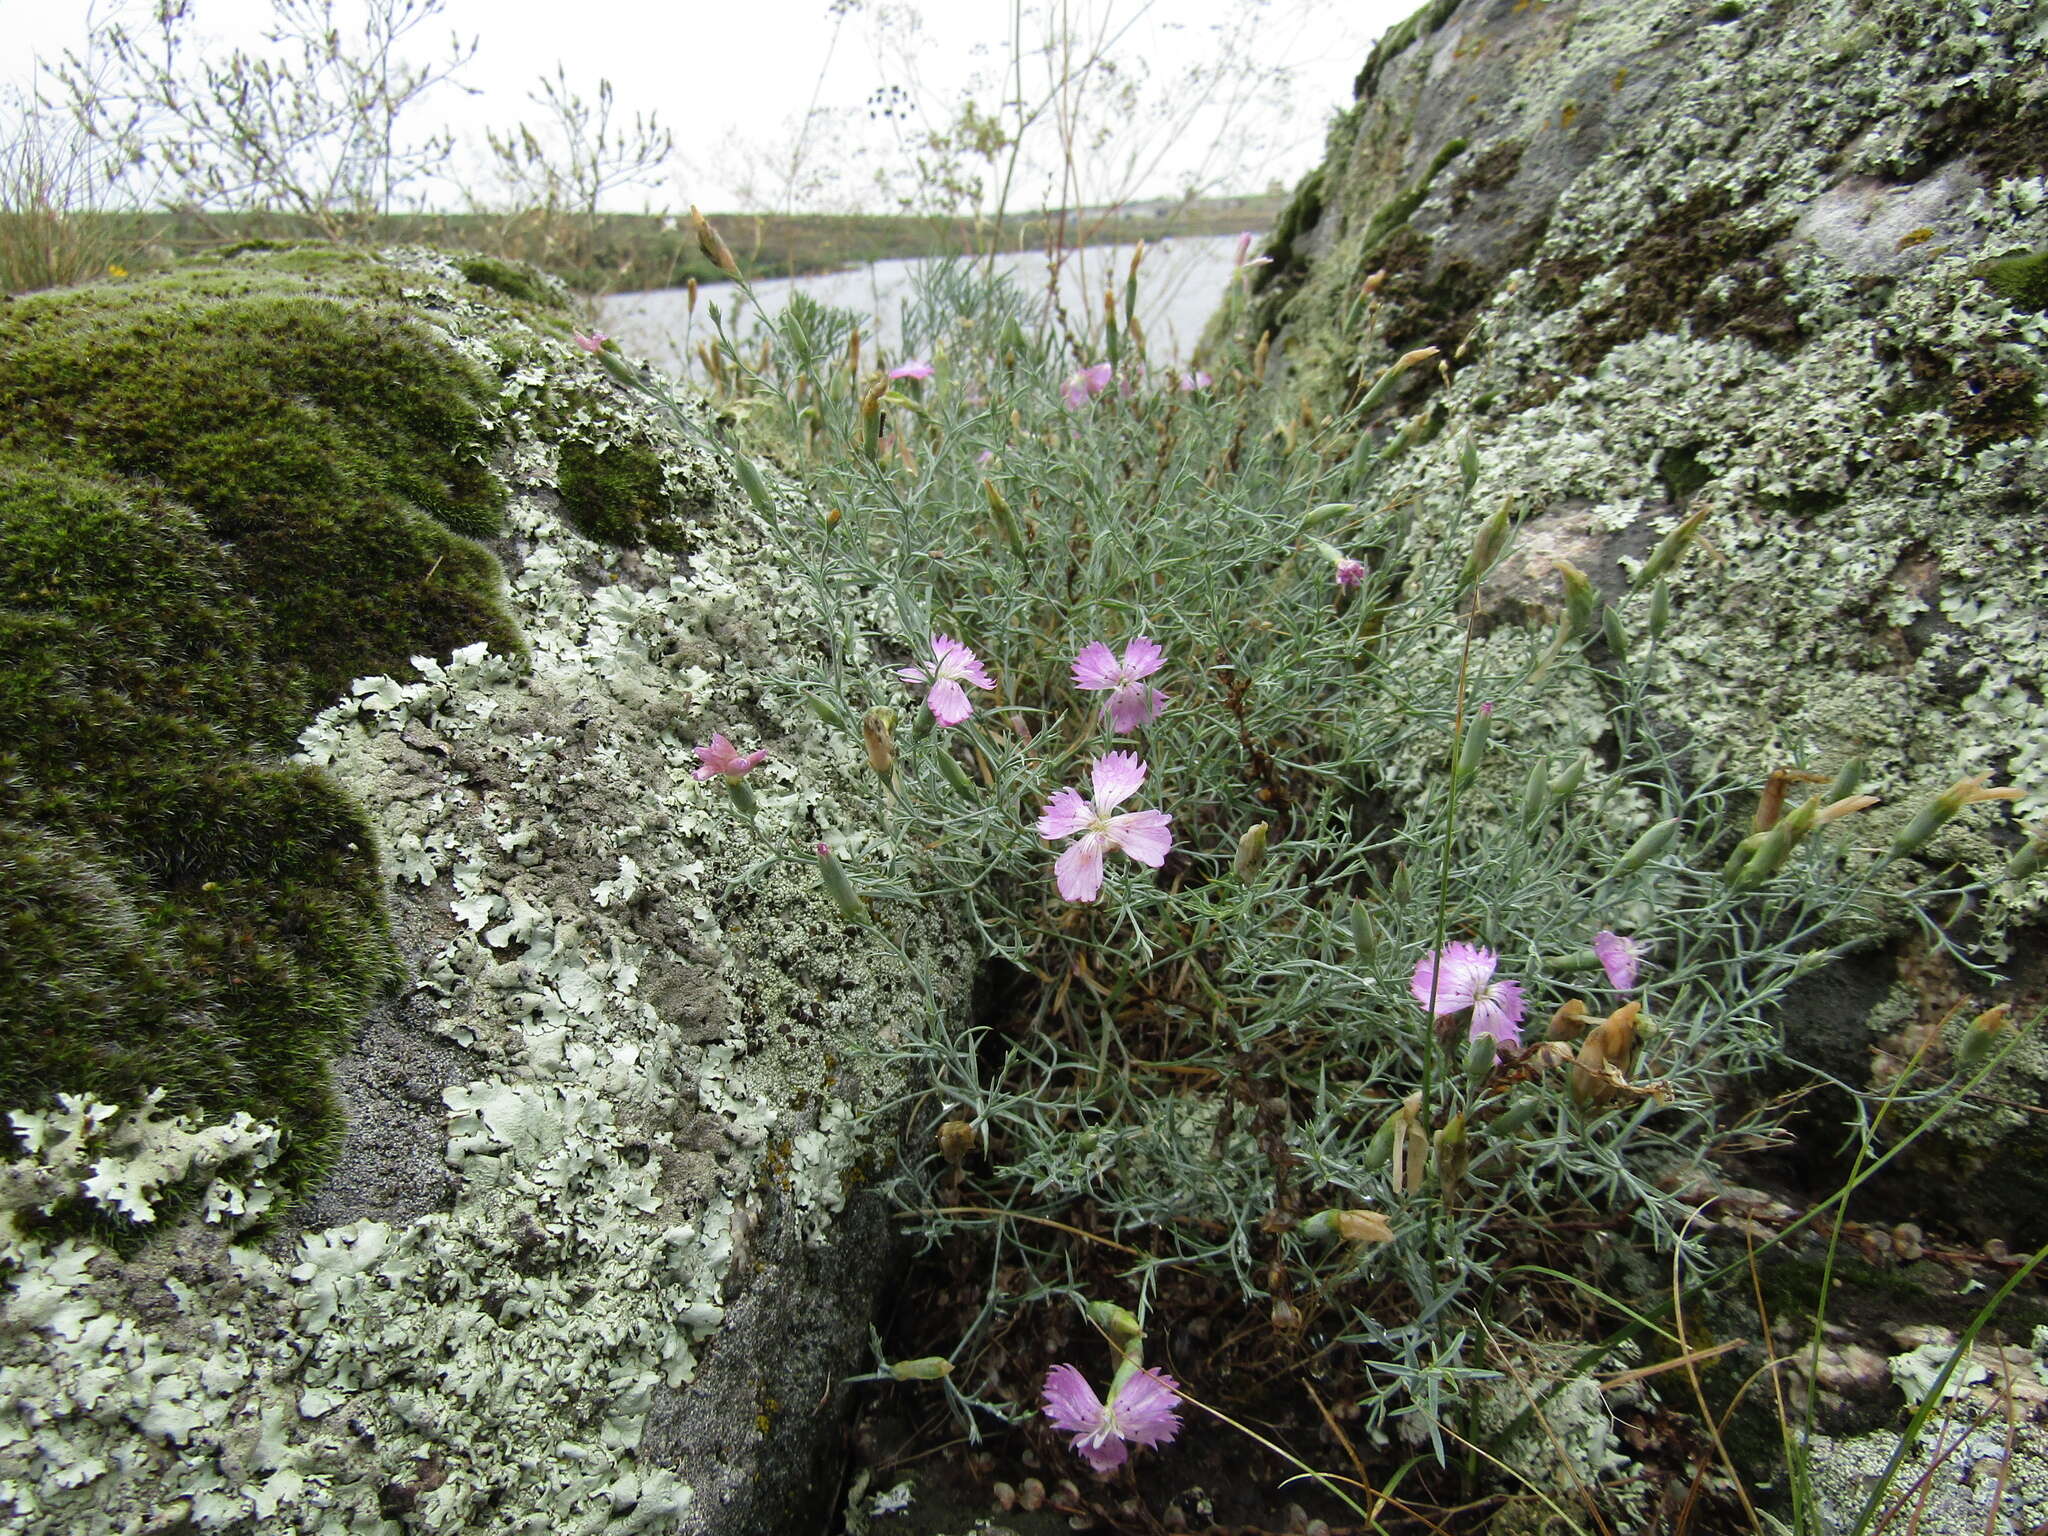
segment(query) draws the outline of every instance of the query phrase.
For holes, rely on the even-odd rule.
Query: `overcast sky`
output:
[[[660,185],[627,190],[610,199],[615,207],[772,205],[800,195],[820,205],[886,207],[891,193],[876,184],[875,169],[905,165],[924,132],[951,124],[964,100],[992,112],[1015,93],[1009,60],[1014,12],[1009,0],[719,0],[443,0],[440,13],[410,35],[405,52],[420,62],[444,53],[451,33],[480,44],[461,77],[477,94],[442,91],[420,106],[419,128],[448,124],[474,145],[484,130],[535,116],[526,96],[539,76],[564,68],[569,86],[589,94],[607,77],[624,112],[654,111],[677,135],[677,161]],[[1049,77],[1044,50],[1048,17],[1064,13],[1074,34],[1117,66],[1088,76],[1080,201],[1169,196],[1192,184],[1215,190],[1258,190],[1271,180],[1290,184],[1319,161],[1329,114],[1349,104],[1351,82],[1375,37],[1413,8],[1416,0],[1025,0],[1021,21],[1025,100],[1039,100]],[[85,43],[90,0],[0,0],[0,83],[24,84],[35,56],[50,60]],[[191,0],[195,35],[221,48],[258,48],[274,0]],[[1055,156],[1042,155],[1019,175],[1012,206],[1062,201]],[[352,33],[366,0],[335,0],[335,16]],[[149,0],[129,0],[125,13],[147,27]],[[483,173],[472,165],[463,181],[480,186]]]

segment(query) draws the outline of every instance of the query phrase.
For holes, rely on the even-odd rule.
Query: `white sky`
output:
[[[440,13],[412,34],[405,51],[419,61],[443,54],[451,31],[481,44],[462,77],[478,95],[445,90],[419,106],[418,128],[450,124],[464,140],[534,115],[525,95],[540,76],[564,67],[570,86],[589,94],[607,77],[625,114],[651,109],[676,132],[679,162],[664,184],[614,195],[611,207],[738,206],[752,183],[757,201],[773,207],[807,108],[819,107],[802,173],[832,182],[819,200],[881,209],[889,205],[872,181],[877,164],[905,164],[904,134],[947,123],[968,96],[990,111],[1001,105],[1012,12],[1010,0],[856,0],[835,23],[832,0],[444,0]],[[1081,201],[1168,196],[1193,181],[1217,191],[1258,191],[1271,179],[1290,184],[1320,160],[1328,116],[1350,103],[1350,83],[1376,36],[1411,11],[1418,0],[1022,0],[1027,55],[1044,32],[1046,13],[1063,11],[1080,34],[1112,38],[1104,50],[1138,91],[1135,102],[1107,108],[1094,122],[1115,132],[1083,148]],[[120,9],[99,0],[0,0],[0,89],[26,83],[36,56],[51,59],[84,43],[89,15]],[[256,50],[273,0],[191,0],[196,36]],[[1206,93],[1185,83],[1187,71],[1250,65],[1269,73],[1256,91]],[[1046,158],[1020,176],[1012,206],[1065,201]],[[907,120],[870,119],[869,96],[886,84],[906,88]],[[350,34],[366,0],[335,0],[335,15]],[[1026,97],[1047,78],[1042,58],[1026,67]],[[124,14],[146,28],[149,0],[128,0]],[[1238,30],[1255,17],[1256,37]]]

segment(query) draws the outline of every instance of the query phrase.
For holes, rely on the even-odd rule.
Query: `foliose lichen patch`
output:
[[[852,862],[866,851],[860,749],[797,705],[812,638],[776,589],[779,549],[705,442],[608,391],[591,359],[479,300],[443,258],[400,251],[381,264],[442,346],[496,372],[509,586],[524,655],[477,642],[413,659],[401,674],[359,678],[302,733],[295,770],[340,784],[366,808],[398,930],[416,938],[410,1007],[465,1075],[437,1084],[453,1205],[401,1222],[360,1215],[311,1230],[257,1226],[283,1128],[244,1118],[221,1126],[77,1097],[19,1116],[0,1195],[8,1217],[0,1401],[0,1507],[27,1532],[125,1532],[167,1517],[199,1528],[335,1532],[717,1530],[720,1512],[695,1505],[686,1457],[657,1466],[636,1454],[654,1394],[689,1382],[705,1350],[746,1351],[719,1330],[736,1289],[764,1284],[749,1236],[772,1210],[823,1245],[866,1156],[861,1115],[902,1092],[870,1051],[883,1020],[958,1004],[963,965],[933,919],[891,916],[896,951],[849,927],[819,891],[810,845],[828,839]],[[704,504],[687,556],[593,544],[564,525],[553,481],[558,436],[570,425],[666,445],[669,475]],[[769,750],[752,819],[690,773],[712,730]],[[62,1201],[113,1205],[129,1223],[177,1225],[129,1252],[38,1231],[37,1214]],[[374,1204],[344,1189],[322,1194],[323,1212]]]

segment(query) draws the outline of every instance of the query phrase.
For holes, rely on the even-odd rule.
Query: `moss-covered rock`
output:
[[[568,311],[569,297],[559,281],[529,264],[481,254],[470,254],[458,259],[458,268],[467,282],[492,290],[521,303],[544,309]]]
[[[374,836],[359,809],[321,774],[280,761],[304,721],[356,677],[479,640],[518,650],[498,564],[477,540],[498,531],[504,488],[483,462],[496,434],[485,413],[496,387],[403,309],[394,275],[353,253],[287,247],[121,285],[25,298],[0,309],[0,878],[9,936],[0,976],[0,1074],[24,1109],[72,1092],[126,1104],[157,1088],[170,1112],[247,1113],[292,1129],[277,1178],[299,1189],[317,1173],[340,1128],[324,1064],[399,967],[385,927]]]

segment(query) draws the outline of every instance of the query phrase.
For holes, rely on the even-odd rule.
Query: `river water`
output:
[[[1168,367],[1187,362],[1232,279],[1237,236],[1200,236],[1149,242],[1139,271],[1138,314],[1154,365]],[[734,284],[700,285],[697,312],[691,317],[684,288],[617,294],[600,301],[600,324],[628,353],[639,354],[678,376],[702,371],[694,356],[697,344],[712,334],[706,306],[716,303],[723,314],[740,299]],[[901,361],[902,315],[925,259],[897,259],[842,272],[760,282],[752,289],[761,314],[775,315],[799,289],[821,303],[867,316],[863,334],[878,338],[890,361]],[[1066,252],[1061,269],[1061,301],[1076,327],[1099,329],[1103,290],[1113,284],[1121,311],[1131,248],[1099,245]],[[998,254],[995,264],[1045,309],[1049,307],[1047,258],[1041,250]],[[759,323],[760,315],[749,310],[737,328],[743,336]]]

